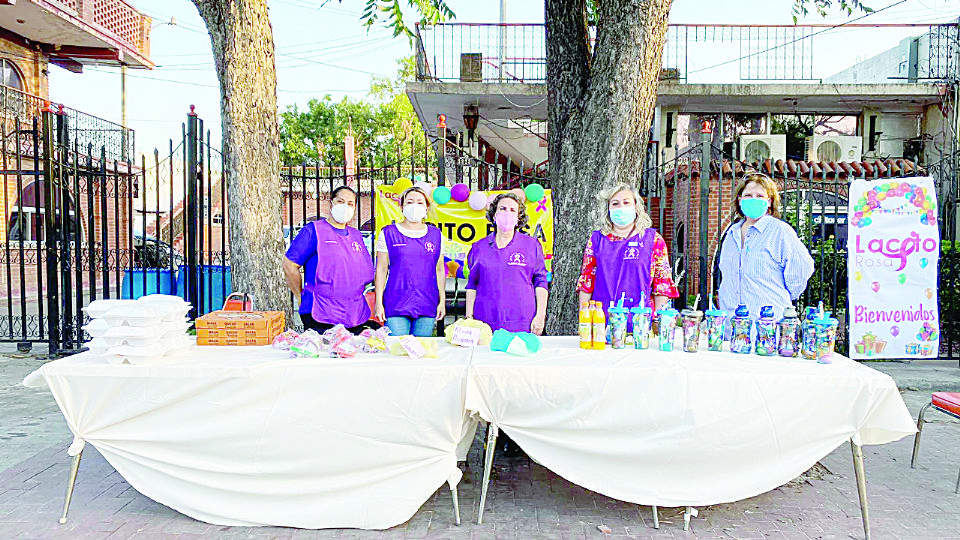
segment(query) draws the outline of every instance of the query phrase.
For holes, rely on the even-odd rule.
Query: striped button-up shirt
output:
[[[757,320],[761,306],[773,306],[776,319],[782,317],[784,309],[800,296],[814,270],[814,261],[790,225],[768,214],[763,216],[747,230],[745,243],[741,235],[742,221],[735,223],[729,230],[721,245],[720,260],[721,281],[718,293],[719,308],[728,311],[729,318],[739,304],[745,304],[749,309],[751,317]]]

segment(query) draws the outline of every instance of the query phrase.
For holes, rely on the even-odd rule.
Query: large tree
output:
[[[547,328],[550,333],[572,333],[575,322],[576,302],[575,286],[583,247],[598,210],[595,200],[582,194],[594,193],[620,182],[636,185],[646,147],[654,105],[663,45],[672,0],[589,0],[589,11],[596,25],[596,44],[591,48],[587,0],[545,0],[551,184],[554,191],[556,219],[552,290]],[[273,38],[265,0],[193,0],[208,28],[221,87],[225,167],[229,179],[232,263],[236,288],[254,293],[262,306],[277,308],[286,305],[287,295],[280,269],[283,242],[281,237],[276,75]],[[368,27],[379,23],[394,29],[395,35],[413,36],[404,19],[401,0],[355,0],[366,4],[360,22]],[[437,22],[453,15],[444,0],[405,0],[421,22]],[[794,16],[806,14],[809,7],[821,14],[835,4],[850,14],[854,8],[869,11],[856,0],[794,0]]]

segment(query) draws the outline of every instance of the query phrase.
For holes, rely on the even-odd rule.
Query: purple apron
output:
[[[494,233],[474,243],[468,256],[469,274],[467,288],[476,290],[474,317],[488,324],[494,331],[500,328],[513,332],[529,332],[531,323],[536,313],[536,287],[547,288],[545,263],[542,248],[537,240],[525,234],[517,232],[510,243],[502,249],[497,248]]]
[[[436,316],[439,299],[436,265],[440,256],[441,234],[438,228],[429,225],[426,235],[420,238],[411,238],[402,234],[392,223],[382,229],[387,248],[389,260],[389,273],[384,293],[383,301],[386,317],[404,316],[409,318],[430,317]]]
[[[318,220],[312,223],[315,228],[317,240],[317,266],[315,282],[312,286],[313,304],[311,312],[313,319],[319,323],[334,324],[342,324],[348,328],[357,326],[367,321],[372,314],[364,296],[365,286],[373,280],[374,270],[370,256],[364,245],[363,238],[357,229],[347,226],[348,236],[339,235],[326,220]]]
[[[612,241],[600,231],[594,231],[591,240],[596,261],[595,286],[592,299],[601,302],[605,312],[609,309],[611,300],[616,304],[624,293],[624,307],[637,307],[642,293],[648,305],[652,307],[651,286],[651,271],[652,253],[656,235],[655,229],[649,227],[642,235],[638,233],[622,241]],[[632,331],[632,317],[628,317],[628,332]]]

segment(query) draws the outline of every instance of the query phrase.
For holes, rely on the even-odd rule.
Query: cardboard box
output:
[[[196,343],[200,346],[254,346],[271,345],[273,338],[261,337],[255,337],[251,338],[243,337],[238,338],[234,337],[208,337],[198,335]]]
[[[198,318],[195,323],[198,345],[270,345],[275,337],[284,331],[285,321],[283,312],[277,311],[221,311],[212,312]]]

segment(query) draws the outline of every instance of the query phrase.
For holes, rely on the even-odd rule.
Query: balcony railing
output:
[[[85,153],[92,144],[93,155],[100,156],[103,148],[108,163],[134,160],[134,131],[113,122],[91,115],[69,107],[50,103],[51,109],[64,116],[67,128],[67,143],[71,149],[75,148]],[[32,130],[35,118],[39,128],[42,114],[48,104],[43,98],[6,86],[0,85],[0,124],[3,134],[9,137],[14,130]],[[30,137],[15,137],[10,140],[20,140],[18,151],[23,157],[36,157]],[[6,152],[15,151],[5,147]]]
[[[894,47],[902,38],[922,33],[917,70],[921,79],[953,79],[957,73],[958,24],[847,24],[842,26],[819,24],[797,25],[715,25],[669,24],[663,49],[661,78],[707,82],[719,78],[723,82],[746,81],[807,81],[820,79],[885,50],[876,46],[878,39],[887,43],[886,48]],[[543,83],[546,77],[545,26],[541,24],[442,23],[417,27],[416,38],[417,79],[421,81],[466,82]],[[814,43],[822,55],[825,50],[833,61],[814,64]]]
[[[151,18],[142,14],[135,8],[124,0],[49,0],[50,3],[59,7],[65,12],[82,20],[118,40],[145,58],[149,58],[150,53],[149,34],[151,26]]]

